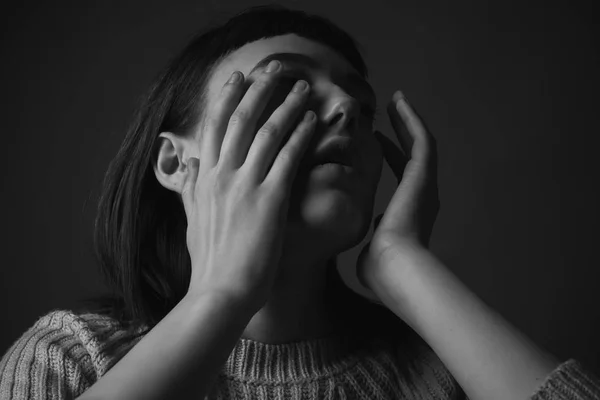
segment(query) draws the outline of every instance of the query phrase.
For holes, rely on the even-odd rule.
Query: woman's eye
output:
[[[301,76],[298,73],[293,75],[284,75],[280,77],[280,84],[283,89],[288,92],[292,89],[296,82],[301,79],[308,81],[306,82],[311,82],[307,77]],[[367,117],[371,122],[374,121],[379,114],[379,108],[374,108],[368,104],[361,104],[361,113]]]

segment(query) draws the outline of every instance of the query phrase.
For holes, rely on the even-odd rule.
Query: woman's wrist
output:
[[[208,302],[212,303],[214,307],[222,309],[236,319],[247,323],[260,308],[247,299],[225,291],[217,290],[190,289],[182,300],[188,303],[192,308],[198,305]]]

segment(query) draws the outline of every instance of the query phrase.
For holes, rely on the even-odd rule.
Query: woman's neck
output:
[[[269,301],[253,317],[248,324],[242,335],[243,338],[273,344],[304,340],[328,336],[343,330],[345,325],[339,317],[343,314],[338,308],[338,303],[331,299],[331,285],[327,281],[327,264],[323,265],[312,270],[312,275],[302,275],[297,273],[293,276],[280,275],[272,291]]]

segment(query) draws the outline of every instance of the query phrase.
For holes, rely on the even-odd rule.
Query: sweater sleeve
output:
[[[42,317],[18,339],[11,346],[0,361],[0,398],[4,400],[47,399],[53,400],[64,399],[74,399],[90,387],[98,378],[89,352],[77,332],[77,325],[76,316],[68,311],[55,310]]]
[[[600,379],[575,359],[569,359],[560,365],[548,375],[545,380],[532,396],[530,400],[600,400]]]
[[[561,364],[548,375],[541,386],[540,386],[529,400],[600,400],[600,379],[580,363],[574,359],[571,359]],[[470,400],[463,391],[459,400]]]

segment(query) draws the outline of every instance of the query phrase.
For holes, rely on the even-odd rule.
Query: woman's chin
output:
[[[292,205],[290,218],[290,222],[295,223],[300,223],[306,229],[320,236],[322,235],[330,239],[341,236],[354,237],[361,234],[361,232],[364,228],[365,211],[357,199],[346,190],[335,188],[325,190],[313,191],[298,202]]]

